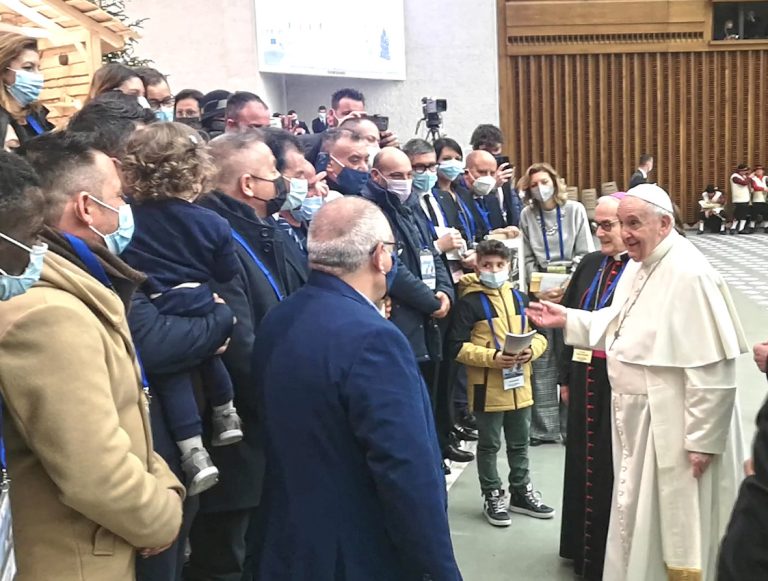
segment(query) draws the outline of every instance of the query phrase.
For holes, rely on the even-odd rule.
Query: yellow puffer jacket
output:
[[[468,274],[461,278],[459,285],[460,300],[457,306],[450,340],[458,361],[466,366],[468,378],[468,396],[470,409],[475,411],[498,412],[520,409],[534,405],[531,383],[531,363],[523,365],[525,384],[522,388],[503,390],[503,371],[493,365],[498,352],[485,314],[481,293],[489,298],[494,316],[491,321],[499,344],[503,346],[507,332],[519,333],[532,331],[528,316],[523,330],[518,303],[509,284],[505,283],[500,289],[491,289],[481,284],[476,274]],[[547,350],[547,340],[542,334],[535,334],[531,346],[534,361]],[[523,310],[528,306],[528,298],[520,292]]]

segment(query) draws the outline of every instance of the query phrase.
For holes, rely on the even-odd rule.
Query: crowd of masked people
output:
[[[495,125],[478,125],[467,154],[453,138],[400,140],[391,130],[382,132],[367,114],[364,95],[353,89],[337,90],[316,135],[272,126],[268,104],[251,92],[185,90],[173,95],[166,77],[155,69],[108,64],[95,73],[88,100],[64,128],[54,129],[38,99],[44,82],[35,41],[4,33],[0,46],[2,76],[0,124],[6,151],[0,155],[0,352],[4,423],[19,579],[133,579],[150,580],[256,579],[269,510],[270,474],[278,471],[261,434],[257,382],[251,363],[254,338],[266,313],[305,285],[309,277],[308,228],[317,212],[334,199],[356,195],[375,204],[386,215],[394,235],[387,296],[375,307],[403,333],[415,355],[429,395],[445,474],[453,463],[474,459],[461,441],[478,440],[477,457],[484,516],[493,526],[509,526],[512,512],[543,519],[555,516],[530,482],[528,446],[562,441],[567,413],[557,394],[564,346],[560,330],[540,330],[520,353],[506,353],[498,338],[532,331],[525,313],[529,295],[509,284],[514,269],[526,274],[567,272],[595,247],[584,206],[569,199],[556,169],[542,162],[529,168],[517,183],[514,166],[502,155],[504,136]],[[503,440],[510,466],[507,492],[495,464]],[[566,288],[559,285],[537,293],[540,300],[561,301]]]

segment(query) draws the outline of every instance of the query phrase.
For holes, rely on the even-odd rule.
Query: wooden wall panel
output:
[[[506,56],[504,77],[515,86],[502,87],[501,117],[511,159],[517,163],[519,174],[535,161],[552,161],[570,186],[599,189],[602,182],[614,181],[624,189],[641,153],[649,152],[656,157],[654,180],[667,189],[682,209],[688,222],[696,218],[698,196],[709,182],[725,189],[732,169],[739,163],[768,163],[768,102],[767,91],[768,62],[764,51],[736,50],[725,52],[699,52]]]

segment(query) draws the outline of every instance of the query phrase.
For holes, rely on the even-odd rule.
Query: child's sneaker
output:
[[[243,438],[242,426],[241,421],[234,407],[221,411],[214,411],[212,418],[212,446],[217,447],[231,445],[241,441]]]
[[[549,507],[541,502],[539,493],[534,491],[530,483],[525,488],[514,490],[510,490],[510,496],[509,511],[526,515],[540,519],[549,519],[554,517],[555,512],[553,508]]]
[[[186,477],[188,496],[195,496],[214,486],[218,481],[219,471],[213,463],[207,451],[203,448],[194,448],[182,456],[181,461],[181,467]]]
[[[491,525],[499,527],[508,527],[511,523],[511,518],[506,509],[503,489],[486,492],[484,495],[484,501],[483,514]]]

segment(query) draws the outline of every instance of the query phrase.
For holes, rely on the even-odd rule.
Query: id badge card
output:
[[[503,370],[503,387],[505,391],[524,387],[525,383],[525,379],[522,366],[518,365],[515,367]]]
[[[587,364],[591,364],[593,356],[593,351],[591,350],[574,349],[572,361],[575,362]]]
[[[436,290],[436,274],[434,257],[430,250],[426,249],[423,249],[420,254],[420,258],[421,276],[423,281],[430,290]]]

